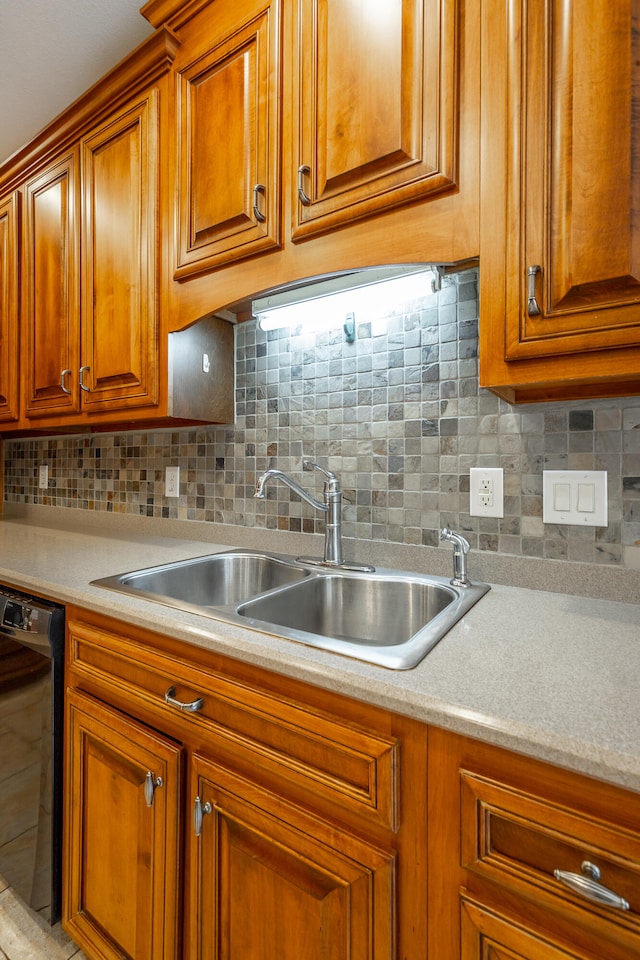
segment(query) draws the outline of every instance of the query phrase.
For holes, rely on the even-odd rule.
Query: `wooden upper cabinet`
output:
[[[78,373],[80,364],[79,337],[79,231],[78,154],[75,148],[25,184],[25,258],[23,334],[21,364],[25,394],[25,409],[27,417],[78,412],[80,404]]]
[[[123,109],[81,142],[82,208],[82,286],[83,290],[81,379],[82,403],[87,410],[102,410],[114,405],[124,408],[153,404],[157,398],[157,328],[156,305],[157,294],[156,263],[157,256],[158,100],[157,91],[152,90],[137,102]]]
[[[293,238],[304,237],[412,200],[454,189],[457,175],[458,73],[457,0],[382,0],[373,4],[367,0],[300,0],[297,36],[299,98],[297,116]]]
[[[18,376],[19,353],[18,355],[19,283],[20,202],[19,194],[15,193],[0,202],[0,421],[17,420],[19,413]]]
[[[280,62],[281,32],[279,0],[261,0],[238,4],[236,0],[219,0],[189,25],[182,39],[188,62],[176,61],[178,84],[178,212],[179,238],[175,278],[183,278],[280,245]]]
[[[640,43],[639,38],[640,1],[624,0],[612,5],[592,0],[566,5],[544,0],[489,1],[483,5],[481,260],[481,382],[509,400],[569,399],[573,397],[621,395],[640,392]]]

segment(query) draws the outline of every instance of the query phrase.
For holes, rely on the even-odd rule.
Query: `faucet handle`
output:
[[[327,470],[311,459],[306,458],[302,460],[303,469],[315,469],[322,473],[330,482],[334,482],[338,481],[338,477],[332,472]]]

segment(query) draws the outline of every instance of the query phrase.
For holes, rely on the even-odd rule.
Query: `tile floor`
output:
[[[86,956],[67,936],[62,930],[60,924],[56,924],[53,928],[38,914],[29,909],[9,886],[0,891],[0,960],[75,960],[86,960]]]

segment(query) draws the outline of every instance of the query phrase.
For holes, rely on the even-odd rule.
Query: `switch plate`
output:
[[[38,484],[39,489],[48,489],[48,464],[39,465]]]
[[[165,473],[165,497],[179,497],[180,466],[167,466]]]
[[[500,518],[504,517],[503,468],[470,468],[470,514],[474,516],[496,517]]]
[[[607,471],[543,471],[543,522],[584,526],[608,526],[607,477]]]

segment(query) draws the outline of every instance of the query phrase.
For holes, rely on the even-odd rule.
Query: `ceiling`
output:
[[[138,12],[144,0],[0,0],[0,37],[2,41],[2,55],[0,59],[0,163],[20,148],[151,33],[152,27]]]

